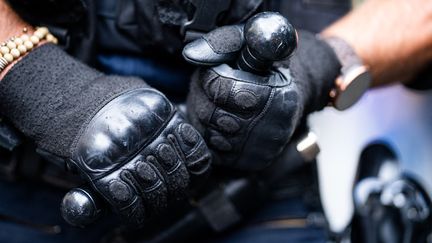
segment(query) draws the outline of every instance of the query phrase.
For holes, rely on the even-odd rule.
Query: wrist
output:
[[[324,41],[318,38],[314,34],[304,31],[299,31],[299,43],[298,48],[290,60],[288,64],[300,93],[302,98],[302,102],[304,105],[304,114],[308,114],[312,112],[321,110],[330,102],[330,91],[334,88],[334,84],[336,79],[340,73],[341,68],[341,64],[332,48]]]
[[[8,38],[7,40],[0,44],[0,81],[12,67],[15,64],[25,56],[31,51],[41,45],[47,42],[57,43],[57,39],[52,35],[46,27],[38,27],[35,31],[29,32],[29,28],[25,27],[22,30],[22,34],[13,36]],[[35,29],[31,27],[30,29]]]
[[[368,66],[373,80],[372,86],[377,86],[391,83],[399,81],[403,82],[416,75],[419,70],[432,60],[432,31],[426,31],[432,29],[432,6],[430,1],[426,0],[414,0],[410,1],[400,0],[388,0],[378,1],[368,0],[358,8],[329,27],[320,34],[325,38],[332,37],[337,37],[342,39],[348,43],[353,48],[364,64]]]
[[[370,86],[372,79],[368,68],[357,54],[351,45],[341,38],[335,37],[324,37],[320,36],[320,38],[328,44],[333,50],[341,64],[340,74],[334,81],[334,87],[329,94],[330,96],[330,104],[338,110],[344,110],[352,106],[357,102]]]
[[[33,33],[35,29],[22,20],[4,0],[0,0],[0,11],[1,15],[0,22],[0,43],[5,42],[12,37],[21,35],[23,30],[26,28],[28,33]],[[17,61],[16,59],[14,62],[9,64],[7,67],[0,71],[0,81],[8,71]]]

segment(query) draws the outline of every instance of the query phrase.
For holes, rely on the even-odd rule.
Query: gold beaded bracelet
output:
[[[26,33],[28,32],[27,28],[23,28],[23,34],[19,37],[17,36],[13,37],[6,41],[0,44],[0,73],[10,64],[22,56],[30,51],[40,43],[40,42],[45,41],[57,44],[58,41],[57,38],[52,35],[46,27],[37,27],[35,32],[30,36]]]

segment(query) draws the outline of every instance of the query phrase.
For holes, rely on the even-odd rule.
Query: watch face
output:
[[[360,98],[366,91],[369,87],[371,82],[371,78],[370,74],[364,66],[357,66],[352,69],[347,71],[343,78],[343,84],[340,85],[338,94],[334,102],[335,108],[339,110],[344,110],[350,107],[357,102]]]

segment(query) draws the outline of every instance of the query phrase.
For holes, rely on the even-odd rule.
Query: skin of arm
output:
[[[357,54],[369,68],[373,78],[373,82],[372,86],[378,86],[399,81],[406,83],[432,60],[432,1],[428,0],[368,0],[356,9],[323,31],[321,35],[325,37],[335,36],[344,40],[353,47]]]
[[[5,0],[0,0],[0,43],[5,41],[14,36],[20,36],[24,28],[28,28],[28,33],[30,34],[34,32],[34,28],[30,25],[21,19],[11,8],[6,2]],[[19,59],[13,62],[12,64],[7,66],[0,74],[0,81],[7,72]],[[20,57],[21,58],[24,56]]]

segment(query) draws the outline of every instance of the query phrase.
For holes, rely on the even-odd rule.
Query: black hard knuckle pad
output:
[[[97,113],[82,132],[76,141],[75,149],[72,153],[71,160],[90,181],[92,185],[113,207],[122,217],[127,217],[125,221],[142,221],[145,215],[145,207],[153,207],[146,202],[152,200],[161,207],[167,202],[167,189],[165,183],[156,168],[150,167],[144,161],[145,155],[149,155],[156,150],[156,145],[166,140],[166,134],[162,134],[165,126],[169,126],[175,116],[179,116],[169,101],[157,90],[144,88],[127,92],[112,100],[101,109]]]
[[[92,178],[99,177],[125,162],[136,152],[154,139],[162,126],[168,122],[174,112],[174,108],[162,94],[152,89],[138,89],[123,94],[113,100],[106,105],[94,116],[80,136],[76,143],[75,150],[72,155],[72,160],[76,161],[78,166]]]

